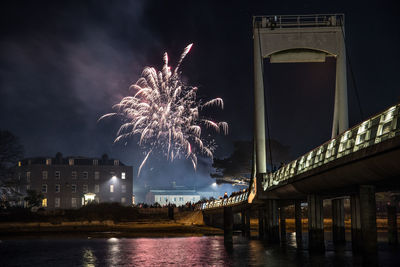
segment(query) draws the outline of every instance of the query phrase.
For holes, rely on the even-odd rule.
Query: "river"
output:
[[[233,246],[225,246],[223,237],[217,236],[170,238],[108,238],[72,237],[68,238],[54,237],[46,237],[30,239],[4,239],[0,241],[0,266],[277,266],[281,267],[286,266],[363,266],[373,263],[363,255],[353,255],[350,244],[337,248],[328,239],[326,252],[322,254],[309,254],[307,249],[297,249],[294,234],[287,234],[288,242],[285,246],[276,245],[272,246],[258,240],[247,240],[238,235],[234,237]],[[380,241],[379,245],[378,266],[400,266],[400,252],[398,248],[392,248]]]

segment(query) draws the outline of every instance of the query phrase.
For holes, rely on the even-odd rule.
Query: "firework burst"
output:
[[[193,44],[189,44],[184,50],[173,72],[168,64],[168,54],[164,53],[164,64],[162,70],[158,71],[152,67],[145,67],[140,78],[129,88],[133,91],[132,96],[126,96],[117,104],[112,107],[116,112],[103,115],[99,120],[109,117],[118,116],[122,118],[123,123],[118,130],[115,142],[119,142],[135,136],[139,137],[139,145],[143,150],[145,155],[138,171],[138,175],[151,154],[159,150],[170,161],[179,158],[185,158],[190,159],[195,169],[197,165],[197,156],[201,155],[212,158],[215,147],[212,141],[202,138],[202,127],[214,129],[217,133],[221,131],[227,135],[229,125],[225,122],[217,122],[200,117],[199,112],[206,107],[215,106],[223,109],[223,100],[219,97],[203,103],[196,98],[197,87],[185,85],[182,80],[179,68],[184,58],[190,51]]]

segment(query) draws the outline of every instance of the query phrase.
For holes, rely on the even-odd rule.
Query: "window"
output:
[[[21,161],[18,161],[18,166],[21,167],[22,165]]]
[[[46,165],[51,165],[51,158],[47,158],[46,161]]]
[[[21,173],[18,173],[18,180],[21,180]]]
[[[121,203],[126,203],[126,198],[124,197],[121,198]]]
[[[47,207],[47,198],[43,198],[45,199],[42,199],[42,207]]]
[[[77,189],[77,185],[76,184],[72,184],[71,187],[72,193],[76,193]]]
[[[94,179],[97,180],[99,179],[100,175],[98,171],[95,171],[94,174]]]
[[[55,192],[58,193],[60,192],[60,184],[56,184],[55,187]]]
[[[55,171],[55,176],[54,174],[55,178],[56,179],[58,179],[56,180],[60,179],[60,171]]]
[[[71,198],[71,207],[73,208],[77,208],[77,198]]]
[[[77,172],[76,171],[72,171],[71,175],[72,179],[77,179]]]
[[[60,206],[60,199],[61,198],[57,197],[55,199],[55,208],[59,208]]]
[[[48,172],[46,171],[42,171],[42,179],[47,179],[48,177]]]
[[[114,166],[118,166],[119,164],[119,160],[114,160]]]
[[[87,193],[88,191],[88,186],[89,185],[85,184],[83,186],[83,193]]]
[[[74,165],[74,159],[69,159],[69,164],[70,166]]]
[[[97,184],[96,183],[94,189],[95,193],[99,193],[99,185]]]
[[[47,184],[42,184],[42,188],[41,192],[43,193],[47,193]]]
[[[93,165],[98,165],[98,160],[96,159],[93,160]]]
[[[88,172],[83,172],[82,175],[83,180],[84,179],[88,179]]]
[[[176,197],[174,197],[174,202],[176,202]]]
[[[26,189],[27,191],[30,190],[30,185],[26,185]]]
[[[26,177],[28,184],[30,182],[31,174],[31,172],[26,172]]]
[[[126,185],[121,185],[121,191],[122,193],[126,193]]]
[[[110,192],[113,193],[114,191],[114,186],[112,183],[110,186]]]
[[[121,179],[126,179],[126,174],[127,173],[123,172],[121,174]]]

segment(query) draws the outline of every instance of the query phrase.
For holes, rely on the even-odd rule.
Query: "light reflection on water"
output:
[[[327,244],[327,251],[322,254],[310,255],[306,249],[296,249],[295,235],[289,232],[286,245],[270,245],[257,240],[247,240],[239,236],[234,236],[233,246],[225,246],[222,236],[170,238],[120,238],[98,239],[63,239],[59,238],[28,240],[3,240],[0,244],[0,266],[118,266],[342,266],[361,266],[367,263],[362,255],[353,256],[350,244],[336,249],[328,239]],[[400,254],[398,249],[390,249],[380,244],[379,266],[397,266],[396,262],[400,262]],[[305,242],[302,247],[306,247]]]

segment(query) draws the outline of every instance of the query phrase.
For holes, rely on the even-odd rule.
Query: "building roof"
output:
[[[149,192],[155,195],[186,195],[199,196],[199,192],[198,194],[195,190],[150,190]]]
[[[101,158],[92,157],[94,158],[79,156],[71,156],[63,157],[61,153],[57,153],[55,157],[39,157],[25,158],[20,160],[21,166],[32,165],[46,165],[46,160],[51,159],[51,165],[69,165],[69,160],[73,158],[74,162],[73,165],[94,165],[92,160],[97,160],[97,165],[102,166],[108,166],[115,165],[114,162],[116,159],[109,158],[105,153]],[[118,166],[126,166],[122,162],[118,160]]]

